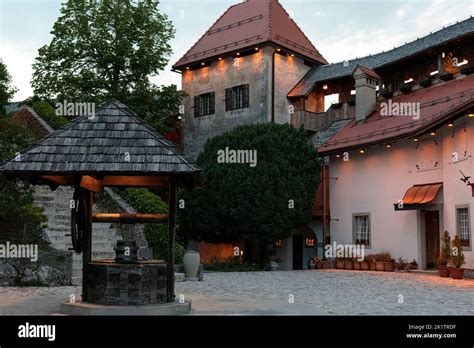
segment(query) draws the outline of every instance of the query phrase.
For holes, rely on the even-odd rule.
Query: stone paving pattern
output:
[[[176,296],[184,295],[185,300],[192,300],[192,314],[197,315],[474,315],[474,279],[454,280],[433,275],[409,273],[359,272],[339,270],[316,271],[266,272],[234,273],[204,273],[204,281],[176,283]],[[21,288],[5,287],[0,289],[0,315],[9,315],[54,314],[58,312],[59,302],[69,299],[70,294],[76,294],[76,299],[80,300],[80,287],[42,288]],[[399,303],[399,295],[403,295],[403,303]],[[293,295],[294,303],[290,303],[290,295]]]

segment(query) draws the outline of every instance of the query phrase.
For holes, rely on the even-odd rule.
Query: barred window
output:
[[[194,116],[197,117],[203,116],[210,115],[215,113],[215,93],[205,93],[207,94],[202,94],[198,96],[194,97]]]
[[[367,214],[363,214],[359,215],[354,215],[353,222],[354,239],[354,243],[357,244],[369,246],[370,244],[370,216]]]
[[[466,247],[470,247],[471,245],[470,234],[471,234],[470,227],[469,208],[465,207],[466,208],[457,208],[457,231],[458,235],[461,240],[462,246]]]
[[[226,100],[225,98],[226,104],[226,111],[235,110],[249,107],[249,84],[245,85],[242,85],[231,88],[226,89],[225,94]]]

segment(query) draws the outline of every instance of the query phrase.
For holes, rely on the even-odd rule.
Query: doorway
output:
[[[427,268],[432,268],[436,267],[436,261],[439,255],[440,251],[440,234],[439,227],[440,229],[439,215],[439,211],[425,211],[425,228],[426,265]]]
[[[293,270],[303,270],[303,236],[301,235],[293,235]]]

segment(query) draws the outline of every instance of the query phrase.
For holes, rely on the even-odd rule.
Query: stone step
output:
[[[55,199],[54,195],[34,195],[34,200],[37,202],[50,202],[55,200]]]

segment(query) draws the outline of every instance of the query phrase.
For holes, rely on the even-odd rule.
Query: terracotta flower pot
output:
[[[333,268],[332,261],[328,260],[324,261],[322,261],[322,269],[331,269]]]
[[[464,277],[464,273],[465,269],[463,268],[451,268],[450,272],[452,279],[463,279]]]
[[[351,261],[345,261],[344,264],[344,268],[347,270],[353,270],[353,262]]]
[[[354,270],[361,270],[361,262],[357,261],[355,261],[354,260],[353,265]]]
[[[344,269],[345,263],[343,260],[336,260],[336,268],[339,269]]]
[[[384,271],[385,267],[385,262],[379,261],[374,262],[376,263],[376,271]]]
[[[370,263],[367,261],[362,261],[361,264],[361,270],[365,271],[370,270]]]
[[[401,271],[405,270],[406,264],[399,263],[398,262],[396,266],[397,270]]]
[[[384,271],[389,272],[394,272],[395,268],[395,263],[393,262],[384,262]]]
[[[440,277],[449,277],[450,275],[450,269],[448,267],[444,266],[439,266],[438,269]]]
[[[371,261],[370,264],[370,271],[376,271],[376,263],[375,261]]]
[[[323,265],[324,264],[320,261],[317,261],[316,264],[316,269],[322,269]]]

